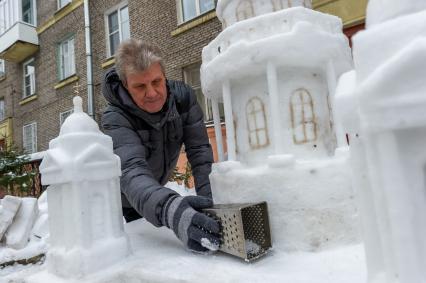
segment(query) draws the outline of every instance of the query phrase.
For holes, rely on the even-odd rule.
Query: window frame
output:
[[[201,84],[201,79],[200,81],[200,85],[193,85],[192,80],[193,82],[193,80],[190,74],[192,74],[194,69],[198,69],[198,74],[200,78],[200,70],[201,64],[202,63],[199,62],[186,66],[182,69],[183,73],[184,82],[190,86],[193,90],[195,95],[196,95],[197,90],[201,89],[201,93],[202,93]],[[203,111],[203,119],[206,124],[212,124],[213,122],[213,116],[212,103],[211,99],[207,97],[203,94],[204,100],[204,105],[201,105],[197,98],[197,102],[199,102],[199,103]],[[223,121],[224,119],[224,110],[223,103],[221,107],[219,102],[219,112],[223,112],[223,115],[220,115],[220,120]],[[203,109],[206,109],[207,113],[206,112],[205,114]]]
[[[0,121],[2,121],[6,118],[5,111],[5,101],[4,97],[1,97],[0,100]]]
[[[130,16],[128,4],[128,1],[124,1],[116,5],[109,9],[104,13],[105,33],[106,41],[105,39],[106,44],[107,58],[113,57],[114,55],[115,54],[111,54],[110,31],[109,33],[109,16],[115,12],[117,12],[118,20],[118,31],[120,40],[119,43],[120,43],[124,40],[123,37],[122,28],[121,15],[120,11],[124,8],[127,7],[129,16],[128,23],[129,33],[129,37],[125,39],[131,38],[130,20]]]
[[[23,145],[23,151],[28,154],[29,154],[37,152],[37,122],[33,122],[23,125],[22,129],[23,131],[22,139]],[[31,134],[33,135],[31,139],[31,152],[28,152],[26,147],[26,132],[25,134],[26,127],[31,127]]]
[[[60,126],[61,128],[66,118],[68,118],[72,113],[73,115],[73,108],[71,108],[65,111],[61,112],[60,112],[59,116]],[[65,114],[67,113],[71,113],[66,117],[65,118],[64,120],[63,116]]]
[[[24,99],[31,96],[36,94],[36,79],[35,81],[36,69],[35,64],[34,65],[34,73],[31,74],[26,74],[26,66],[30,64],[31,63],[35,62],[35,58],[33,57],[23,63],[23,90],[22,95],[23,93],[22,99]],[[27,94],[26,91],[26,84],[25,80],[27,76],[28,75],[30,76],[30,94]]]
[[[75,35],[72,35],[67,37],[60,41],[57,45],[57,66],[58,70],[57,75],[59,81],[65,80],[66,79],[76,74],[76,66],[75,39]],[[68,43],[72,40],[73,43],[72,46],[73,55],[72,53],[72,62],[73,60],[71,67],[69,75],[65,73],[65,60],[63,54],[63,47],[65,43],[70,44]],[[68,46],[68,55],[67,57],[70,61],[69,50],[69,44]]]
[[[315,113],[313,99],[311,93],[305,88],[300,88],[295,90],[290,97],[290,109],[291,125],[293,132],[293,140],[294,144],[298,145],[316,141],[318,137],[318,126]],[[300,112],[299,110],[301,120],[298,121],[296,120],[297,116],[296,106],[300,106]],[[302,126],[303,137],[304,138],[300,139],[299,130],[298,126]],[[307,134],[309,129],[312,129],[312,137]],[[308,127],[308,125],[311,126],[313,127]]]
[[[247,126],[248,137],[249,145],[251,149],[258,149],[266,147],[269,145],[269,134],[268,130],[264,104],[262,100],[258,97],[252,97],[247,101],[245,110]],[[257,123],[260,121],[263,123],[263,127]],[[262,134],[264,136],[263,143],[261,138]],[[255,138],[252,139],[253,133]]]
[[[67,2],[63,5],[61,7],[61,4],[62,0],[57,0],[57,10],[59,10],[63,8],[72,2],[72,0],[67,0]]]
[[[0,59],[0,78],[4,77],[6,74],[5,62],[7,62],[3,59]]]
[[[190,21],[202,15],[210,12],[216,9],[217,3],[217,1],[215,0],[210,0],[214,2],[214,7],[211,9],[201,13],[200,5],[200,1],[202,0],[192,0],[195,1],[196,14],[194,17],[185,20],[184,15],[184,8],[183,1],[185,0],[176,0],[177,12],[178,19],[178,23],[179,25]]]
[[[31,3],[31,9],[32,17],[32,21],[31,23],[25,22],[23,18],[24,18],[24,14],[22,8],[22,1],[21,3],[20,10],[21,8],[20,15],[20,19],[21,21],[33,26],[37,27],[37,5],[36,0],[29,0]]]

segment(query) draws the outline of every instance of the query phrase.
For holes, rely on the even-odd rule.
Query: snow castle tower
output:
[[[426,83],[423,71],[426,65],[426,0],[370,0],[367,13],[367,29],[357,34],[353,39],[355,70],[342,76],[339,82],[339,89],[336,99],[339,117],[343,123],[345,130],[351,137],[351,156],[354,175],[354,186],[359,195],[361,216],[366,251],[369,281],[373,283],[399,283],[426,282],[426,185],[426,152],[424,148],[426,141]],[[356,106],[349,109],[345,105]]]
[[[357,214],[346,164],[347,156],[341,151],[335,156],[336,145],[345,143],[343,135],[341,140],[337,142],[333,118],[332,104],[338,77],[352,68],[352,60],[348,40],[342,32],[342,23],[339,18],[311,10],[311,1],[279,0],[218,0],[217,13],[225,28],[203,51],[203,63],[201,69],[202,88],[205,95],[212,99],[216,131],[220,143],[220,124],[217,108],[219,102],[224,102],[227,139],[228,161],[216,164],[210,176],[215,203],[268,201],[274,242],[276,247],[286,250],[315,250],[325,247],[358,241]]]
[[[62,126],[58,137],[50,141],[49,148],[40,166],[43,185],[47,185],[50,235],[50,249],[48,253],[48,269],[51,273],[65,277],[81,277],[104,268],[126,257],[129,252],[128,239],[124,232],[120,196],[119,177],[121,173],[119,158],[113,154],[112,138],[101,133],[97,125],[82,109],[82,99],[77,96],[74,100],[74,113],[68,117]]]

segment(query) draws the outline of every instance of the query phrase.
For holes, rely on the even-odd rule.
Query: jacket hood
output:
[[[103,95],[109,104],[120,108],[127,112],[144,120],[154,128],[159,129],[163,126],[166,121],[177,118],[176,117],[177,112],[174,100],[173,95],[169,90],[169,83],[166,79],[167,93],[167,98],[165,105],[161,111],[162,116],[160,122],[158,122],[158,119],[154,119],[154,115],[145,111],[138,107],[131,97],[127,90],[123,85],[116,72],[115,69],[110,69],[105,75],[103,82],[102,91]]]

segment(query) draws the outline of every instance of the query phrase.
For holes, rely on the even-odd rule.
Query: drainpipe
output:
[[[89,0],[84,0],[84,10],[85,32],[86,53],[87,75],[87,83],[88,105],[88,114],[91,118],[95,119],[95,115],[93,95],[93,75],[92,68],[93,70],[92,61],[92,55],[91,36],[90,27],[89,4]]]

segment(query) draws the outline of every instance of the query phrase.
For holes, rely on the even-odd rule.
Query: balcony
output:
[[[35,0],[0,0],[0,59],[4,59],[8,61],[17,62],[17,63],[21,62],[38,51],[39,45],[38,36],[36,30],[36,23]]]

